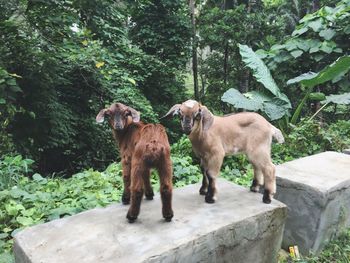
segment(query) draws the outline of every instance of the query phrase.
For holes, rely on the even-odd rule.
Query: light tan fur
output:
[[[216,198],[216,185],[215,181],[220,172],[221,165],[225,156],[240,153],[245,153],[252,164],[254,169],[254,179],[250,190],[258,193],[260,186],[265,185],[265,190],[263,200],[266,203],[270,203],[272,198],[276,191],[275,167],[271,160],[270,154],[272,138],[275,138],[279,143],[283,143],[284,139],[281,131],[272,125],[263,117],[257,113],[247,112],[234,114],[223,116],[215,116],[204,106],[197,102],[192,107],[188,107],[188,101],[181,104],[176,105],[164,116],[179,114],[181,118],[182,129],[187,133],[192,144],[193,152],[201,159],[201,167],[203,174],[203,181],[200,193],[206,196],[206,201],[210,203],[214,202]],[[192,123],[188,122],[191,117]]]

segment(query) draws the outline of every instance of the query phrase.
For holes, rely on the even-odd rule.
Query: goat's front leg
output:
[[[218,155],[214,157],[207,161],[204,167],[206,168],[206,177],[207,175],[209,185],[208,186],[208,190],[205,197],[205,201],[208,203],[214,203],[216,200],[216,179],[218,176],[220,172],[221,167],[224,156]]]
[[[143,195],[143,179],[142,177],[145,172],[145,167],[140,163],[136,162],[132,164],[131,175],[131,204],[126,217],[129,221],[129,223],[133,223],[137,218],[139,214],[140,210],[140,207]]]
[[[149,200],[153,200],[154,193],[150,182],[150,169],[148,169],[143,175],[144,186],[146,199]]]
[[[250,190],[253,192],[259,192],[260,188],[260,187],[264,185],[264,181],[263,174],[261,168],[257,165],[253,164],[254,174],[254,178],[251,185]]]
[[[200,195],[206,195],[208,191],[208,178],[206,173],[206,169],[205,169],[203,160],[201,158],[201,160],[200,166],[203,178],[202,179],[202,185],[199,191]]]
[[[173,186],[172,185],[172,165],[171,161],[169,157],[160,164],[158,169],[160,180],[160,191],[162,203],[162,214],[164,218],[167,222],[170,222],[174,214],[172,208],[172,190]]]
[[[125,206],[126,205],[130,203],[130,186],[131,182],[130,178],[131,168],[131,157],[124,157],[122,160],[122,170],[123,176],[124,188],[122,198],[122,202]]]

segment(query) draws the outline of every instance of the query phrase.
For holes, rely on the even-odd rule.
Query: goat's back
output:
[[[220,127],[225,130],[230,131],[234,131],[247,133],[251,132],[258,133],[256,132],[264,133],[266,132],[270,134],[271,128],[272,125],[262,116],[256,113],[252,112],[244,112],[240,113],[232,114],[220,117],[218,116],[215,117],[214,128]]]
[[[272,136],[274,131],[274,127],[262,116],[256,113],[250,112],[243,112],[241,113],[233,114],[220,117],[216,116],[214,119],[214,123],[210,129],[210,133],[216,137],[214,134],[220,134],[220,140],[225,149],[226,152],[234,152],[234,147],[245,152],[256,147],[260,145],[271,145]]]
[[[170,158],[170,147],[165,129],[162,125],[158,124],[145,124],[140,130],[140,135],[139,140],[135,147],[135,152],[136,156],[146,162],[147,165],[151,166],[155,166],[165,158]]]
[[[147,141],[149,141],[156,140],[165,144],[169,144],[168,142],[168,138],[164,127],[160,124],[145,124],[140,130],[140,140]]]

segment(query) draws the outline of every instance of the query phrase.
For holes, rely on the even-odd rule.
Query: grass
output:
[[[297,262],[300,263],[350,263],[350,229],[340,235],[326,246],[318,256],[313,256],[303,257],[299,260],[294,260],[289,257],[287,258],[280,258],[278,262],[281,263]]]

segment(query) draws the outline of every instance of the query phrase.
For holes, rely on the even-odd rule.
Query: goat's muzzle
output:
[[[115,130],[120,131],[124,129],[123,125],[117,124],[115,124],[114,127]]]
[[[184,126],[183,131],[186,135],[189,135],[191,133],[192,129],[191,127],[185,127]]]

